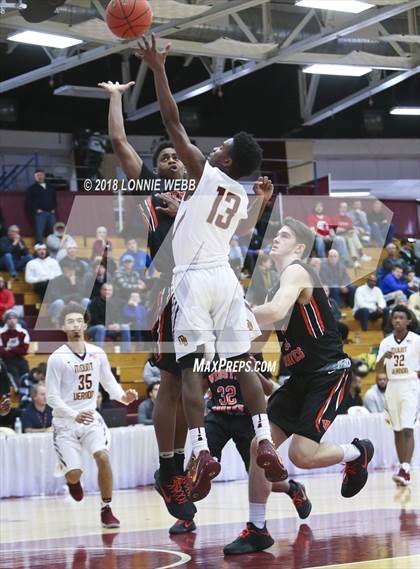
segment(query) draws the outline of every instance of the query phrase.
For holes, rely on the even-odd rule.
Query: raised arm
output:
[[[138,179],[141,173],[143,165],[143,161],[129,142],[126,135],[123,116],[122,99],[123,94],[135,84],[134,80],[126,84],[114,83],[110,81],[97,84],[110,94],[110,101],[108,119],[108,126],[109,134],[113,149],[118,159],[125,174],[128,179]]]
[[[273,185],[271,180],[266,176],[261,176],[254,185],[253,189],[255,196],[250,202],[248,209],[248,217],[240,222],[237,229],[236,234],[241,236],[245,235],[255,228],[255,226],[260,219],[265,209],[273,194]]]
[[[136,53],[137,57],[143,59],[153,72],[157,98],[159,103],[162,120],[179,157],[186,167],[189,177],[198,180],[201,176],[204,168],[205,158],[201,151],[191,143],[186,131],[180,120],[179,110],[171,92],[165,68],[165,64],[166,58],[170,50],[170,44],[167,44],[163,51],[158,50],[156,43],[156,36],[152,33],[151,44],[144,36],[139,44],[139,49]]]

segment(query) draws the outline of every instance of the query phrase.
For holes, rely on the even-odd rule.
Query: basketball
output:
[[[146,33],[151,26],[153,14],[150,6],[147,0],[111,0],[108,5],[106,11],[106,21],[109,28],[113,34],[122,39],[130,39],[139,37]]]

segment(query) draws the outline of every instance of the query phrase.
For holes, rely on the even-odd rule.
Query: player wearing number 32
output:
[[[260,168],[263,150],[249,133],[242,132],[227,140],[210,154],[207,161],[199,149],[192,144],[181,122],[178,109],[170,90],[165,68],[165,61],[171,45],[160,51],[156,45],[156,36],[152,34],[151,43],[143,37],[137,54],[153,71],[157,96],[163,121],[179,158],[185,165],[189,178],[196,181],[195,192],[187,192],[179,207],[173,227],[173,249],[175,264],[173,280],[173,313],[172,323],[176,357],[182,371],[182,398],[196,464],[193,470],[193,495],[200,495],[220,470],[220,465],[210,455],[204,428],[204,406],[202,394],[202,374],[194,371],[194,361],[216,351],[220,357],[233,360],[248,360],[251,340],[261,334],[255,319],[246,307],[241,286],[228,262],[229,243],[242,220],[242,228],[252,229],[272,194],[272,183],[267,179],[261,178],[254,188],[257,197],[248,211],[248,199],[245,189],[237,180],[250,175]],[[238,371],[237,376],[245,402],[251,414],[258,442],[258,463],[273,480],[282,480],[287,474],[272,445],[264,395],[258,376],[253,371]]]
[[[105,352],[100,348],[84,341],[84,333],[86,329],[85,310],[81,305],[69,304],[62,312],[60,316],[63,330],[67,337],[67,342],[52,353],[48,360],[46,378],[47,402],[53,410],[54,447],[63,473],[66,479],[71,496],[78,502],[83,499],[83,490],[80,481],[82,473],[82,449],[86,450],[95,459],[98,469],[98,482],[102,498],[101,511],[102,526],[108,528],[120,527],[119,521],[113,514],[111,509],[112,491],[112,471],[109,457],[110,433],[101,416],[95,411],[98,391],[100,382],[111,398],[127,405],[138,398],[137,391],[130,389],[125,392],[114,378]]]

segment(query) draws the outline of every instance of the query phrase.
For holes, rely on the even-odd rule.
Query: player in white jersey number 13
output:
[[[136,390],[130,389],[125,392],[113,376],[107,356],[100,347],[84,342],[84,333],[87,326],[84,319],[85,310],[81,305],[71,304],[64,308],[60,316],[63,330],[67,337],[67,342],[52,353],[48,360],[46,378],[47,402],[53,410],[54,445],[62,471],[65,476],[71,496],[78,502],[83,499],[83,490],[80,481],[82,473],[82,450],[84,449],[95,458],[98,469],[98,482],[102,498],[101,511],[102,526],[108,528],[119,527],[119,521],[113,514],[111,509],[112,491],[112,471],[109,457],[110,433],[100,414],[96,410],[96,401],[100,382],[111,398],[127,405],[138,398]]]
[[[207,161],[201,151],[191,142],[181,122],[178,109],[170,90],[165,68],[165,62],[170,46],[161,51],[156,47],[156,36],[152,34],[151,44],[145,37],[140,43],[140,49],[137,53],[153,71],[157,96],[163,121],[178,156],[185,165],[189,178],[195,180],[196,188],[193,193],[187,192],[178,210],[173,232],[173,248],[175,263],[173,283],[173,312],[172,322],[176,355],[182,371],[182,392],[184,409],[189,429],[193,452],[196,459],[193,471],[193,493],[201,494],[220,471],[220,465],[210,456],[204,428],[204,404],[202,394],[202,374],[194,371],[194,362],[212,347],[224,359],[247,362],[252,339],[260,333],[253,315],[247,310],[240,285],[228,263],[229,243],[241,220],[254,221],[263,210],[272,193],[272,185],[265,180],[256,185],[256,209],[247,212],[248,198],[245,190],[238,180],[258,170],[262,160],[262,149],[250,134],[242,132],[227,140],[211,153]],[[264,394],[258,376],[244,367],[237,375],[243,397],[252,417],[258,443],[258,463],[274,482],[288,476],[272,444]]]

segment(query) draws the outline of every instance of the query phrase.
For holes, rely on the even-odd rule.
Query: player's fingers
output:
[[[150,44],[146,36],[142,36],[142,37],[144,44],[146,50],[149,50],[150,48]]]
[[[154,33],[152,33],[151,36],[152,49],[155,50],[156,50],[156,34]]]
[[[167,55],[170,51],[171,47],[171,43],[168,43],[165,47],[165,54]]]

